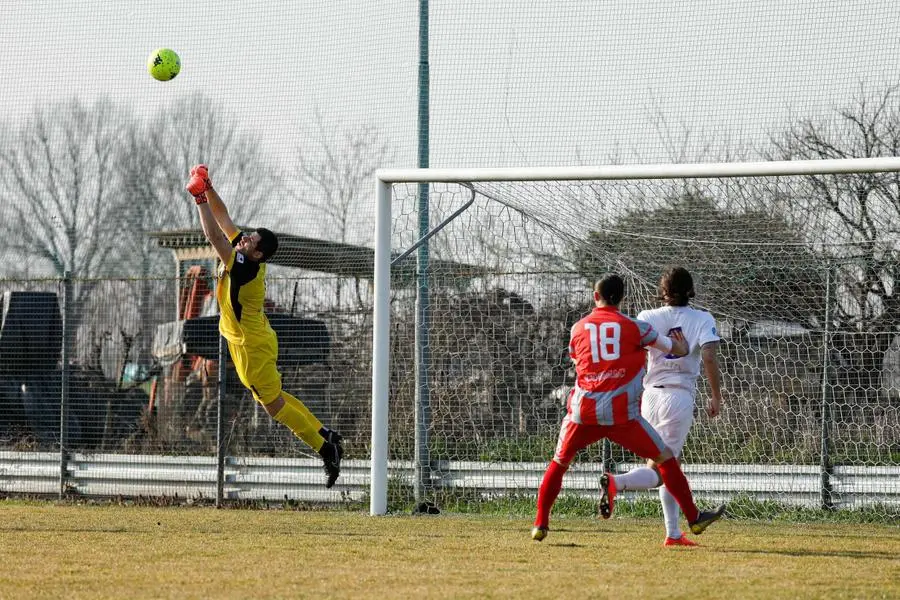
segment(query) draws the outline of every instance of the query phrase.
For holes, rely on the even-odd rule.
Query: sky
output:
[[[664,145],[653,123],[660,114],[671,127],[686,126],[700,138],[750,137],[784,122],[790,112],[817,113],[844,102],[860,86],[900,82],[899,3],[876,0],[864,2],[695,0],[691,2],[529,1],[457,2],[430,1],[432,165],[451,166],[590,163],[606,155]],[[418,53],[418,3],[413,0],[351,1],[270,0],[170,2],[132,1],[1,0],[0,11],[0,102],[8,119],[24,115],[35,102],[56,98],[110,96],[148,115],[176,95],[199,90],[218,98],[276,147],[292,143],[289,138],[319,110],[334,125],[355,121],[373,123],[396,138],[404,162],[415,145]],[[149,52],[163,45],[180,53],[184,69],[177,79],[163,84],[148,77],[144,65]]]
[[[814,0],[573,1],[502,0],[474,2],[432,0],[429,4],[430,166],[529,166],[715,160],[764,141],[796,117],[828,116],[862,92],[900,83],[900,2],[882,0],[851,2]],[[166,110],[173,99],[199,91],[212,97],[246,129],[258,135],[267,152],[286,161],[309,140],[317,121],[334,133],[355,125],[375,126],[392,147],[388,166],[416,167],[419,42],[418,2],[411,0],[265,0],[180,2],[53,0],[0,0],[0,123],[23,123],[37,104],[76,97],[90,100],[107,96],[143,116]],[[175,49],[182,57],[182,73],[172,82],[157,82],[146,73],[146,58],[157,46]]]

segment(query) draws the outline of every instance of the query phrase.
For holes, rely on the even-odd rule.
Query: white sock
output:
[[[654,469],[647,467],[638,467],[624,474],[614,476],[617,491],[630,490],[645,490],[660,486],[660,478],[658,474]]]
[[[659,488],[659,495],[662,506],[667,536],[674,539],[682,537],[679,523],[680,511],[679,505],[674,497],[664,486]]]

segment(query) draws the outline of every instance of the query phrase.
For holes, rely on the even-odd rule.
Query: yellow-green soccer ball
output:
[[[162,81],[167,81],[172,79],[180,73],[181,62],[177,53],[170,49],[164,48],[159,48],[150,54],[147,65],[149,73],[157,80]]]

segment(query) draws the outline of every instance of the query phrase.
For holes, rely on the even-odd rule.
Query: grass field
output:
[[[607,522],[586,518],[555,519],[550,537],[541,544],[529,540],[529,520],[485,515],[395,516],[373,518],[355,512],[229,509],[58,504],[0,500],[0,598],[466,598],[900,598],[900,529],[889,524],[720,522],[698,539],[704,546],[696,549],[661,548],[661,523],[656,519],[615,518]]]

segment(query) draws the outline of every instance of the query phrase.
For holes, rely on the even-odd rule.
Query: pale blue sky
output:
[[[668,153],[653,122],[659,114],[679,134],[688,129],[696,147],[710,142],[714,148],[760,137],[787,122],[789,112],[814,116],[848,101],[861,84],[877,87],[900,81],[900,3],[878,0],[864,2],[699,0],[690,2],[530,1],[457,2],[431,0],[432,166],[599,163],[614,155],[629,161],[665,161]],[[399,163],[411,167],[415,156],[418,3],[414,0],[168,2],[133,1],[1,0],[0,5],[0,102],[8,119],[21,118],[37,100],[108,95],[147,115],[176,95],[201,90],[217,98],[260,134],[275,154],[287,154],[317,108],[333,124],[356,122],[376,125],[392,139]],[[176,81],[161,84],[148,77],[143,65],[149,52],[160,45],[178,50],[185,66]]]
[[[848,104],[863,89],[877,90],[900,81],[900,2],[884,0],[857,2],[801,0],[712,0],[640,2],[507,0],[456,2],[431,0],[431,165],[436,167],[558,165],[719,159],[785,128],[792,116],[816,117]],[[417,140],[418,1],[414,0],[272,0],[160,2],[149,1],[0,0],[0,101],[4,121],[15,123],[27,117],[36,102],[108,96],[142,115],[151,115],[182,95],[203,91],[240,119],[242,127],[258,135],[270,157],[288,164],[307,140],[318,112],[335,132],[350,125],[376,126],[394,149],[391,166],[415,167]],[[184,67],[175,81],[153,81],[144,67],[151,50],[163,46],[178,51]],[[363,198],[351,238],[362,243],[372,240],[369,197]],[[310,234],[321,233],[315,220],[303,216],[290,230]]]

